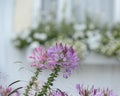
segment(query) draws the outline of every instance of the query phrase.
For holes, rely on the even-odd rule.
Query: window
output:
[[[114,8],[113,10],[114,5],[113,7],[114,3],[114,0],[91,0],[93,1],[89,0],[75,0],[75,2],[72,2],[72,7],[75,12],[74,13],[75,18],[78,19],[75,21],[79,21],[84,22],[85,20],[85,14],[88,13],[91,17],[95,18],[99,19],[98,18],[102,20],[103,21],[107,22],[111,22],[114,18],[113,19],[113,14]]]
[[[41,11],[43,12],[40,13],[42,17],[43,20],[46,20],[51,18],[51,15],[55,20],[57,17],[57,8],[58,10],[57,6],[58,2],[57,4],[57,0],[42,0],[41,5]]]

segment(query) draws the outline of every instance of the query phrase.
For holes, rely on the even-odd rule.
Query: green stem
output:
[[[54,69],[52,73],[50,75],[47,81],[43,86],[41,92],[39,92],[37,96],[47,96],[47,93],[50,88],[51,90],[51,86],[53,86],[53,83],[56,77],[57,77],[60,70],[60,66],[58,64]]]
[[[35,82],[38,78],[40,71],[40,69],[38,67],[35,73],[34,72],[35,75],[31,77],[31,81],[29,81],[29,84],[28,84],[26,89],[25,90],[24,96],[29,96],[29,92],[32,87],[33,86]]]

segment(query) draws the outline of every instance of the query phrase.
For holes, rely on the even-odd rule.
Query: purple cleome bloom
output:
[[[37,67],[41,69],[47,69],[47,64],[46,66],[47,58],[47,52],[45,50],[44,51],[42,47],[37,47],[39,48],[35,48],[35,50],[34,50],[32,55],[30,57],[33,61],[32,65],[30,66],[34,67],[32,66]]]
[[[75,51],[71,45],[71,47],[67,47],[66,45],[63,46],[61,42],[60,44],[56,44],[56,46],[52,47],[51,47],[47,50],[46,51],[44,50],[40,47],[35,49],[32,56],[30,56],[31,60],[32,58],[33,60],[32,66],[34,66],[38,67],[42,69],[48,69],[53,70],[57,64],[58,66],[59,64],[60,68],[64,69],[64,73],[65,72],[63,76],[65,77],[63,78],[67,78],[71,75],[71,71],[77,68],[78,66],[78,62],[79,60],[77,55]]]
[[[64,92],[58,89],[50,91],[49,96],[68,96],[67,93]]]
[[[58,65],[65,70],[64,78],[68,78],[69,76],[70,74],[71,76],[71,70],[73,70],[77,68],[78,66],[78,62],[79,60],[75,51],[71,45],[71,47],[67,47],[66,45],[63,46],[61,42],[60,44],[56,44],[56,46],[49,48],[47,52],[49,53],[47,53],[48,55],[48,62],[49,60],[55,63],[48,63],[54,68],[55,65]]]
[[[79,95],[82,96],[118,96],[111,90],[107,89],[103,89],[97,88],[99,89],[94,88],[94,86],[93,86],[89,89],[84,87],[82,83],[82,85],[78,84],[77,83],[76,88],[79,92]]]

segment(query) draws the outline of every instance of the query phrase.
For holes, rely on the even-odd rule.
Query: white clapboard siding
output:
[[[75,18],[77,20],[75,21],[84,22],[85,20],[85,16],[86,12],[88,12],[90,16],[97,19],[101,19],[101,21],[106,22],[112,23],[115,22],[120,21],[120,1],[118,0],[91,0],[93,1],[89,0],[73,0],[75,1],[71,0],[55,0],[56,4],[55,10],[56,9],[58,10],[56,11],[57,17],[56,17],[58,21],[61,21],[63,17],[63,10],[65,6],[66,8],[66,12],[64,13],[64,17],[65,16],[67,20],[71,20]],[[41,2],[42,10],[44,14],[45,16],[43,16],[44,18],[48,15],[45,15],[46,14],[50,11],[49,10],[52,6],[51,1],[54,1],[52,0],[40,0]]]

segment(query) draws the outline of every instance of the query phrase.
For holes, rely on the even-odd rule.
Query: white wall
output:
[[[8,76],[6,77],[8,82],[10,82],[14,81],[16,77],[17,80],[19,78],[18,69],[19,69],[15,63],[14,62],[19,60],[23,60],[21,59],[23,54],[21,56],[21,52],[15,49],[13,45],[12,44],[12,38],[15,33],[13,30],[13,24],[14,20],[13,22],[14,15],[15,1],[13,0],[0,0],[0,35],[1,33],[0,38],[0,72],[4,73]],[[6,83],[7,83],[7,82],[3,82]]]
[[[11,38],[14,34],[15,33],[13,30],[13,21],[14,15],[15,1],[13,0],[0,0],[0,39],[0,72],[3,72],[8,75],[6,82],[9,83],[19,79],[24,80],[26,80],[25,81],[29,79],[31,75],[30,68],[27,68],[29,69],[19,71],[19,68],[23,65],[18,65],[15,63],[13,62],[18,61],[20,61],[27,62],[26,57],[27,56],[24,51],[22,52],[15,49],[10,40],[11,40]],[[55,86],[56,86],[63,89],[64,91],[64,89],[69,93],[73,94],[73,95],[77,96],[76,93],[75,88],[75,84],[80,82],[81,83],[92,85],[93,84],[97,87],[108,87],[114,90],[119,96],[120,92],[120,85],[119,80],[120,82],[120,75],[119,77],[120,71],[120,67],[119,62],[118,60],[118,64],[106,64],[109,63],[111,62],[104,62],[105,64],[97,64],[97,60],[99,61],[99,59],[97,59],[96,60],[97,56],[93,56],[93,58],[90,58],[87,62],[87,64],[81,65],[78,70],[75,71],[71,77],[67,80],[66,80],[61,77],[58,78],[56,82],[55,80]],[[48,72],[46,71],[45,73],[41,74],[42,80],[44,81],[46,77]],[[90,62],[95,64],[90,64],[89,64]],[[113,62],[111,63],[114,63],[114,59]],[[94,62],[91,62],[89,61],[93,61]],[[94,61],[95,59],[95,63]],[[99,63],[101,63],[100,61]],[[4,83],[6,83],[5,81]]]

